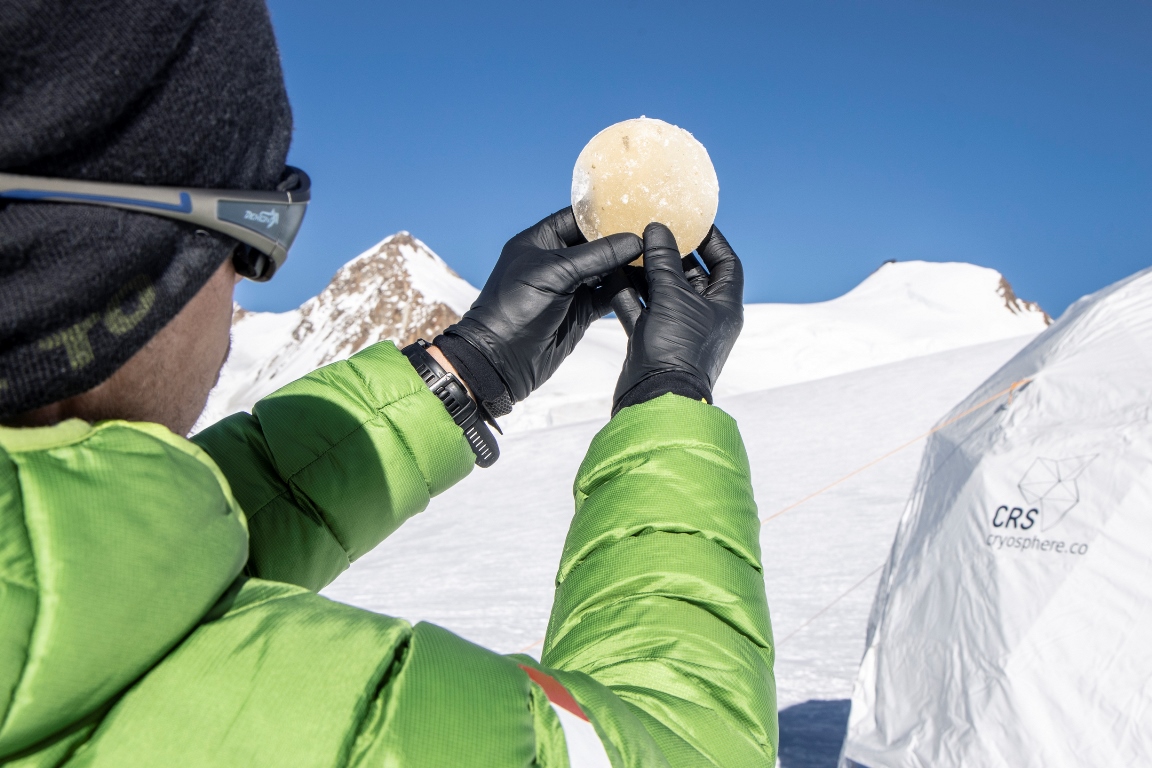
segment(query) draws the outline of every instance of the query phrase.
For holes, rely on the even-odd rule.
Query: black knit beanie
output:
[[[291,134],[291,117],[272,28],[264,0],[4,0],[0,14],[0,172],[138,184],[262,190],[274,189],[283,172]],[[147,214],[84,205],[0,200],[0,419],[81,393],[107,379],[182,309],[232,251],[234,240]]]

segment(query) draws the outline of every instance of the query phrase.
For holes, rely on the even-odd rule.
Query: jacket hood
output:
[[[245,519],[218,467],[198,447],[157,425],[104,422],[94,426],[75,419],[50,428],[0,430],[0,762],[103,709],[192,630],[238,575],[247,559],[248,541]]]

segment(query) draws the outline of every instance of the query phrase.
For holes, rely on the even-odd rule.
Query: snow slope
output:
[[[999,272],[967,264],[887,263],[852,291],[832,301],[803,305],[747,305],[745,328],[716,389],[717,404],[736,416],[748,447],[756,496],[765,518],[929,429],[939,417],[1049,324],[1038,306],[1018,300]],[[551,604],[554,574],[572,512],[571,483],[589,441],[607,419],[612,391],[625,353],[626,338],[614,318],[597,322],[553,378],[503,421],[502,460],[433,500],[430,508],[356,563],[324,592],[334,599],[408,619],[433,621],[496,650],[538,652]],[[918,466],[922,443],[916,444],[764,525],[762,536],[766,581],[778,646],[776,669],[780,707],[849,697],[862,649],[867,616],[878,575]],[[259,397],[324,362],[340,359],[377,339],[428,337],[466,310],[477,292],[418,240],[400,232],[350,262],[319,297],[288,313],[237,313],[232,354],[201,424],[250,406]]]
[[[758,501],[765,516],[929,428],[937,418],[1049,323],[1039,306],[1018,300],[999,272],[964,263],[886,263],[851,292],[831,301],[802,305],[747,305],[745,327],[716,389],[717,403],[737,417],[748,444]],[[430,509],[356,564],[326,591],[334,598],[395,615],[435,621],[499,651],[516,651],[542,637],[551,601],[552,579],[571,512],[570,486],[584,449],[608,416],[610,399],[626,349],[626,337],[614,318],[598,321],[554,377],[505,419],[501,462],[434,500]],[[781,704],[851,692],[874,576],[796,637],[788,637],[813,611],[880,565],[912,480],[920,449],[918,445],[764,526],[768,584],[778,641]],[[232,354],[200,424],[210,423],[324,363],[343,358],[379,339],[429,338],[464,312],[478,293],[420,241],[403,231],[386,239],[344,266],[323,293],[288,313],[236,313]]]
[[[553,580],[573,508],[570,485],[588,444],[604,419],[509,436],[501,441],[502,458],[492,469],[474,471],[470,477],[434,500],[429,508],[354,565],[323,592],[331,598],[387,614],[434,622],[500,652],[520,652],[543,638],[552,601]],[[815,698],[847,698],[852,691],[878,572],[803,630],[799,626],[883,563],[918,466],[923,443],[919,443],[764,525],[762,535],[767,590],[778,644],[776,670],[780,707]],[[755,495],[764,518],[930,429],[935,421],[1032,338],[1027,336],[939,353],[797,385],[720,398],[717,403],[737,419],[749,451]]]
[[[1040,332],[1051,322],[1036,304],[1019,300],[999,272],[967,263],[887,262],[848,294],[830,301],[811,304],[746,304],[744,329],[716,386],[717,397],[813,380],[922,355]],[[572,355],[549,381],[508,416],[506,425],[514,430],[558,425],[599,417],[610,409],[611,396],[626,350],[626,336],[616,321],[608,319],[595,323]]]
[[[834,300],[812,304],[747,304],[744,330],[715,391],[721,396],[812,380],[921,355],[1038,332],[1048,325],[1048,316],[1035,304],[1018,300],[1003,277],[994,270],[963,263],[886,262],[854,290]],[[199,424],[206,425],[236,411],[250,409],[257,399],[320,365],[344,358],[379,339],[390,338],[403,344],[420,337],[430,338],[469,308],[479,291],[455,274],[439,256],[405,231],[382,241],[341,268],[323,292],[297,309],[282,313],[251,313],[238,308],[233,329],[233,351]],[[514,432],[600,418],[607,410],[628,342],[618,323],[610,318],[597,322],[555,376],[503,420],[502,426]]]
[[[233,319],[232,352],[197,427],[202,427],[236,411],[247,410],[261,397],[324,364],[345,358],[366,346],[386,338],[408,343],[420,337],[429,337],[456,320],[473,302],[479,291],[457,275],[429,247],[406,232],[398,232],[343,265],[323,292],[294,310],[281,313],[251,313],[238,307]]]

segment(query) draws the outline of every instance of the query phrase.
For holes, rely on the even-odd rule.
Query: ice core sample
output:
[[[572,179],[572,203],[577,223],[585,236],[590,240],[622,232],[641,234],[648,223],[655,221],[669,226],[683,255],[690,253],[702,242],[713,224],[718,206],[719,187],[716,173],[705,147],[686,130],[660,120],[642,117],[610,125],[591,139],[577,158]]]

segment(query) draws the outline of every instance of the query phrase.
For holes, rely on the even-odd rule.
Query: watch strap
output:
[[[491,467],[499,457],[499,449],[493,434],[484,421],[481,412],[463,384],[457,377],[447,371],[427,352],[428,342],[422,339],[401,349],[424,382],[443,404],[455,423],[461,428],[468,443],[476,457],[476,464],[483,468]]]
[[[455,333],[456,326],[451,326],[432,341],[454,368],[458,376],[466,385],[480,409],[482,418],[498,432],[501,431],[495,419],[510,414],[513,404],[507,386],[486,355],[468,339]]]

